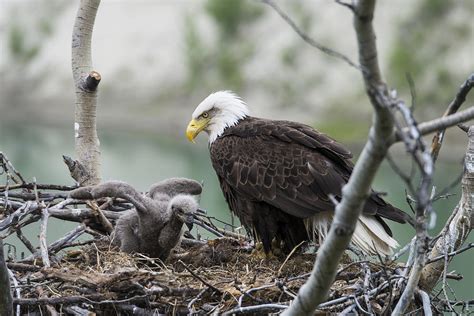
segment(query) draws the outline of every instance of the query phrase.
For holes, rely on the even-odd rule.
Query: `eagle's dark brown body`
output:
[[[283,242],[285,251],[289,251],[301,242],[309,238],[303,220],[323,211],[334,211],[335,207],[328,195],[333,195],[336,199],[340,200],[342,187],[348,180],[353,168],[351,153],[336,141],[306,125],[294,122],[269,120],[251,117],[246,117],[232,127],[227,127],[222,135],[217,138],[210,146],[212,164],[218,176],[222,190],[232,212],[237,215],[244,226],[257,238],[262,241],[265,251],[269,252],[273,238]],[[362,210],[365,215],[374,215],[388,234],[392,235],[389,227],[383,222],[382,217],[404,224],[409,217],[403,212],[387,203],[373,192]]]

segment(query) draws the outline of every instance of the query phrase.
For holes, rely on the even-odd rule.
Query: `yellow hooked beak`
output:
[[[203,119],[192,119],[187,126],[186,135],[189,141],[194,142],[195,137],[208,125],[209,119]]]

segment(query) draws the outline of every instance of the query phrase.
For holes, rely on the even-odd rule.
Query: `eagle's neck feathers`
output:
[[[205,112],[210,113],[211,119],[205,131],[209,134],[209,144],[212,144],[218,137],[222,135],[227,128],[237,125],[239,121],[249,116],[249,110],[245,102],[239,97],[231,91],[220,91],[212,94],[202,101],[200,105],[196,109],[193,114],[193,118],[197,118]]]

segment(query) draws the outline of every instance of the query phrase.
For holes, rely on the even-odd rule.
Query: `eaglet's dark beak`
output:
[[[194,218],[192,214],[190,214],[185,217],[185,223],[188,228],[189,231],[191,231],[193,227],[194,222]]]

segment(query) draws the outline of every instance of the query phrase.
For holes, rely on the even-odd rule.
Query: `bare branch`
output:
[[[425,316],[431,316],[432,314],[431,306],[430,302],[430,298],[428,294],[424,291],[421,290],[417,290],[417,293],[420,297],[422,301],[423,307],[423,311]]]
[[[421,173],[421,182],[416,192],[412,192],[416,197],[416,207],[415,211],[416,217],[415,223],[416,235],[414,246],[410,254],[415,259],[411,268],[409,278],[404,290],[393,312],[394,315],[398,315],[403,314],[413,298],[421,273],[426,261],[425,255],[428,250],[427,215],[432,213],[430,189],[434,171],[434,160],[427,148],[422,137],[416,122],[409,108],[402,102],[397,102],[394,106],[401,114],[408,127],[403,131],[398,122],[396,124],[400,136],[403,140],[407,149],[411,154]]]
[[[444,117],[454,114],[464,102],[468,93],[474,85],[474,74],[471,74],[465,82],[461,86],[458,92],[455,97],[449,105],[446,111],[443,116]],[[433,159],[436,160],[438,156],[441,146],[443,142],[445,133],[445,129],[443,129],[438,131],[434,136],[431,147]]]
[[[227,316],[241,314],[255,313],[257,314],[268,313],[271,311],[286,309],[288,307],[287,305],[275,304],[263,304],[261,305],[256,305],[252,306],[240,307],[230,310],[222,314],[223,316]]]
[[[353,5],[349,3],[347,3],[341,0],[335,0],[336,3],[340,4],[340,5],[345,7],[352,11],[354,14],[354,10],[355,10]]]
[[[428,292],[432,290],[452,259],[449,255],[451,252],[459,250],[463,243],[467,238],[474,225],[474,216],[472,195],[474,191],[474,127],[471,126],[468,134],[469,140],[465,161],[465,172],[462,181],[462,195],[460,200],[454,211],[453,216],[448,220],[440,238],[436,242],[430,254],[429,259],[431,263],[424,267],[419,284],[422,289]],[[445,260],[436,260],[440,256],[445,257]]]
[[[75,21],[72,38],[72,68],[75,85],[76,100],[75,107],[75,151],[78,158],[77,166],[81,166],[84,171],[82,177],[75,179],[82,185],[90,185],[97,184],[101,181],[100,170],[100,157],[99,140],[97,135],[96,126],[97,87],[101,79],[100,74],[92,70],[91,49],[91,40],[94,23],[100,0],[81,0]]]
[[[461,130],[467,133],[468,133],[469,129],[469,126],[463,123],[461,123],[457,125]]]
[[[457,125],[461,123],[466,122],[474,118],[474,107],[470,107],[463,111],[448,116],[435,119],[425,122],[418,124],[418,128],[422,136]],[[397,132],[394,142],[398,142],[401,141],[401,137]]]
[[[363,68],[355,63],[346,56],[319,43],[309,36],[309,35],[299,28],[293,20],[272,0],[260,0],[264,3],[268,5],[274,9],[290,26],[305,42],[321,51],[329,56],[337,58],[345,62],[351,66],[363,72]],[[347,5],[343,3],[339,3],[343,5]]]
[[[43,265],[46,267],[50,267],[50,262],[48,254],[48,250],[46,238],[47,226],[48,218],[49,216],[48,211],[46,208],[42,210],[42,215],[40,229],[40,238],[39,236],[40,244],[41,256],[43,261]]]
[[[21,230],[21,229],[17,228],[19,229],[16,230],[17,236],[31,253],[32,253],[36,252],[36,250],[29,240],[24,236]]]
[[[95,201],[88,201],[87,204],[94,212],[98,221],[103,227],[107,233],[111,234],[113,230],[113,226],[104,214],[104,213],[100,208]]]
[[[474,248],[474,243],[470,243],[465,246],[455,251],[453,251],[449,253],[441,255],[437,257],[431,258],[427,261],[427,264],[443,259],[446,257],[451,257],[462,253],[473,248]]]
[[[375,0],[365,0],[355,3],[354,25],[356,30],[359,49],[359,59],[364,70],[363,75],[369,97],[375,110],[374,122],[369,134],[369,138],[364,148],[349,180],[342,190],[343,196],[335,211],[335,216],[328,235],[318,253],[313,270],[308,280],[301,288],[296,299],[283,314],[288,315],[305,315],[312,314],[318,305],[326,298],[330,287],[334,280],[337,269],[337,264],[350,242],[357,221],[369,192],[375,174],[387,152],[388,148],[386,141],[392,136],[393,128],[393,119],[389,107],[393,100],[389,97],[386,86],[383,82],[378,64],[374,30],[372,24],[373,15],[375,4]]]
[[[9,169],[13,174],[12,180],[16,183],[25,183],[25,181],[21,174],[17,171],[13,165],[6,156],[3,152],[0,151],[0,166],[3,170],[4,171],[8,173]],[[1,170],[0,173],[1,175]]]
[[[208,282],[198,275],[183,262],[184,261],[179,260],[178,262],[195,278],[201,282],[209,288],[216,292],[220,294],[223,294],[223,292]]]

